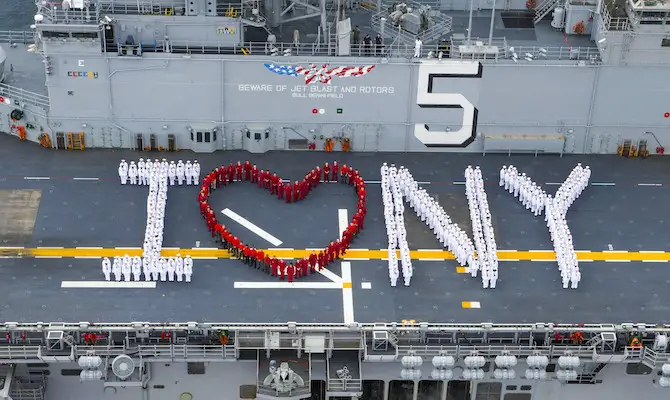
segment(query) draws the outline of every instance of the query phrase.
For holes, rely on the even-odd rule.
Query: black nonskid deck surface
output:
[[[569,222],[578,250],[670,250],[669,236],[664,234],[670,212],[667,208],[670,192],[667,186],[636,186],[640,183],[670,183],[670,164],[662,160],[627,160],[615,157],[514,157],[449,154],[381,154],[271,153],[259,156],[237,151],[202,155],[184,152],[177,154],[156,154],[162,158],[199,160],[205,171],[225,162],[250,159],[260,167],[274,170],[287,179],[299,179],[315,165],[338,156],[338,162],[355,165],[367,180],[378,181],[380,163],[391,162],[408,167],[418,181],[432,182],[425,187],[443,204],[453,218],[469,228],[467,205],[460,182],[467,164],[482,166],[500,249],[539,250],[552,248],[543,219],[534,217],[497,185],[499,167],[512,163],[539,182],[561,182],[578,161],[592,166],[592,182],[617,185],[589,187],[568,213]],[[361,322],[413,320],[437,322],[648,322],[665,322],[670,308],[661,296],[670,288],[668,263],[582,263],[582,281],[578,290],[562,290],[555,262],[502,262],[496,290],[482,290],[481,281],[456,272],[455,261],[414,261],[415,274],[411,287],[390,288],[386,260],[351,261],[355,320]],[[132,321],[343,322],[342,289],[234,289],[234,282],[275,281],[233,260],[195,260],[193,283],[159,283],[155,289],[61,289],[61,281],[102,280],[99,260],[66,258],[60,259],[0,259],[0,321]],[[49,247],[141,247],[144,232],[146,188],[119,185],[116,170],[120,159],[135,160],[147,154],[123,151],[50,152],[0,136],[0,189],[41,189],[42,197],[32,239],[23,243],[2,242],[2,246]],[[281,248],[319,248],[338,235],[337,211],[342,208],[354,209],[353,191],[345,185],[323,185],[302,203],[286,205],[250,184],[241,183],[214,193],[211,200],[218,212],[228,207],[283,241]],[[195,187],[169,189],[164,247],[214,247],[197,210]],[[371,183],[365,230],[352,247],[371,249],[387,247],[379,186]],[[437,249],[438,243],[415,216],[407,215],[410,249]],[[274,247],[245,228],[229,223],[244,241],[259,247]],[[461,302],[481,302],[481,309],[463,309]],[[328,281],[319,274],[302,281]],[[361,282],[370,282],[371,289],[361,289]],[[51,177],[47,180],[32,180],[25,177]],[[558,186],[545,186],[552,193]],[[72,180],[76,177],[101,180]],[[339,275],[339,265],[332,270]]]

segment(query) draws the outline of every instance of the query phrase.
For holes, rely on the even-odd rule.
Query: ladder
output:
[[[534,23],[536,24],[552,11],[560,4],[560,0],[543,0],[535,9],[535,14]]]
[[[68,132],[68,149],[71,150],[84,150],[85,147],[84,142],[84,133],[82,132]]]

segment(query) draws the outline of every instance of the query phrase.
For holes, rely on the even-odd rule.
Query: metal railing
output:
[[[327,385],[327,390],[331,392],[357,392],[362,390],[362,379],[352,379],[328,378]]]
[[[18,31],[4,30],[0,30],[0,43],[30,44],[34,43],[34,35],[32,31]]]
[[[96,355],[113,357],[124,354],[159,360],[221,360],[235,356],[235,345],[196,345],[174,344],[158,344],[156,345],[139,345],[135,347],[117,346],[112,345],[108,346],[75,346],[75,356],[82,356],[94,351]]]
[[[272,396],[280,398],[285,397],[293,397],[310,394],[312,390],[308,386],[304,387],[294,388],[287,392],[281,392],[274,388],[266,386],[264,386],[259,382],[257,389],[257,394],[260,394],[268,396]]]
[[[628,17],[612,17],[607,5],[606,1],[602,2],[601,10],[600,10],[603,23],[603,28],[608,31],[627,31],[631,29],[631,22]]]
[[[97,9],[98,15],[103,16],[106,14],[115,15],[113,14],[126,15],[161,15],[165,16],[180,15],[185,9],[186,2],[183,0],[164,1],[156,2],[150,0],[134,1],[102,0],[97,2]]]
[[[39,352],[41,346],[29,346],[16,345],[12,346],[0,346],[0,360],[33,360],[38,358]]]
[[[453,21],[452,17],[440,13],[438,8],[431,9],[431,23],[428,28],[417,33],[411,33],[394,24],[389,12],[391,9],[392,4],[388,3],[383,3],[380,11],[372,15],[371,22],[374,29],[378,32],[383,32],[384,38],[397,38],[403,43],[409,45],[413,45],[418,34],[421,37],[422,41],[428,43],[433,42],[451,32]],[[404,3],[416,10],[423,6],[428,4],[419,3],[412,1],[404,1]]]
[[[25,89],[15,87],[0,83],[0,95],[7,100],[8,98],[13,106],[20,107],[22,103],[32,105],[43,108],[47,111],[50,107],[50,104],[48,96],[25,90]]]
[[[88,9],[72,9],[64,10],[60,7],[60,3],[49,3],[45,5],[38,4],[38,14],[41,14],[44,18],[46,23],[59,24],[93,24],[97,25],[99,21],[97,9],[93,8]]]

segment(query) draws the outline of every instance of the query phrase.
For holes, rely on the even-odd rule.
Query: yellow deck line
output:
[[[36,248],[5,247],[0,252],[2,256],[9,257],[43,258],[50,257],[77,258],[86,257],[110,257],[127,255],[132,256],[142,256],[142,249],[137,248]],[[639,252],[577,251],[578,260],[589,261],[634,261],[659,262],[670,261],[670,252],[661,252],[643,251]],[[555,260],[555,254],[551,251],[500,250],[498,254],[499,261],[543,261],[550,262]],[[206,258],[210,259],[223,258],[231,258],[226,250],[209,248],[181,249],[172,248],[162,250],[163,256],[190,255],[194,258]],[[449,251],[438,250],[414,250],[410,252],[412,259],[419,260],[453,260],[454,256]],[[342,257],[349,259],[360,259],[381,260],[389,255],[386,250],[351,249]],[[279,258],[290,259],[300,258],[311,254],[311,250],[301,249],[265,249],[265,253]]]

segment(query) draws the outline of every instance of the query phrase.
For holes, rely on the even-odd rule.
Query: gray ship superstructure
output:
[[[666,106],[668,53],[667,3],[606,0],[595,3],[559,0],[474,2],[474,12],[467,13],[469,2],[416,3],[310,2],[250,1],[227,3],[211,0],[98,1],[70,0],[63,5],[39,2],[32,33],[4,32],[10,67],[2,91],[5,102],[0,129],[57,148],[191,149],[198,152],[237,149],[258,153],[276,149],[323,149],[330,138],[337,152],[342,144],[354,151],[427,151],[662,154],[669,137],[670,108]],[[424,42],[414,58],[416,37]],[[22,119],[9,118],[13,110],[21,111]],[[371,46],[364,44],[369,32]]]
[[[0,399],[171,399],[559,400],[666,399],[670,394],[670,359],[668,313],[667,230],[670,173],[663,157],[625,161],[615,155],[663,154],[670,137],[666,45],[668,4],[661,2],[466,1],[383,3],[278,1],[229,3],[214,0],[108,1],[65,0],[59,3],[39,2],[30,32],[2,32],[0,114],[0,144],[0,310]],[[195,186],[170,187],[165,214],[163,254],[193,255],[193,282],[103,282],[100,258],[140,254],[145,232],[147,187],[118,184],[118,161],[143,158],[198,159],[204,172],[246,159],[291,181],[332,160],[358,168],[368,187],[366,226],[345,258],[323,274],[313,274],[294,285],[275,281],[217,249],[197,210]],[[472,229],[462,172],[470,165],[481,166],[501,259],[498,287],[485,290],[458,265],[421,220],[407,212],[404,220],[415,273],[410,287],[389,287],[380,169],[383,162],[405,166],[461,228]],[[289,260],[329,244],[357,208],[348,185],[323,185],[300,204],[283,204],[254,185],[236,184],[210,196],[215,211],[234,210],[276,236],[279,249],[239,220],[223,219],[244,242]],[[579,162],[592,168],[591,184],[566,214],[583,274],[579,289],[562,289],[551,241],[543,217],[535,217],[498,185],[500,167],[513,164],[552,194]]]

